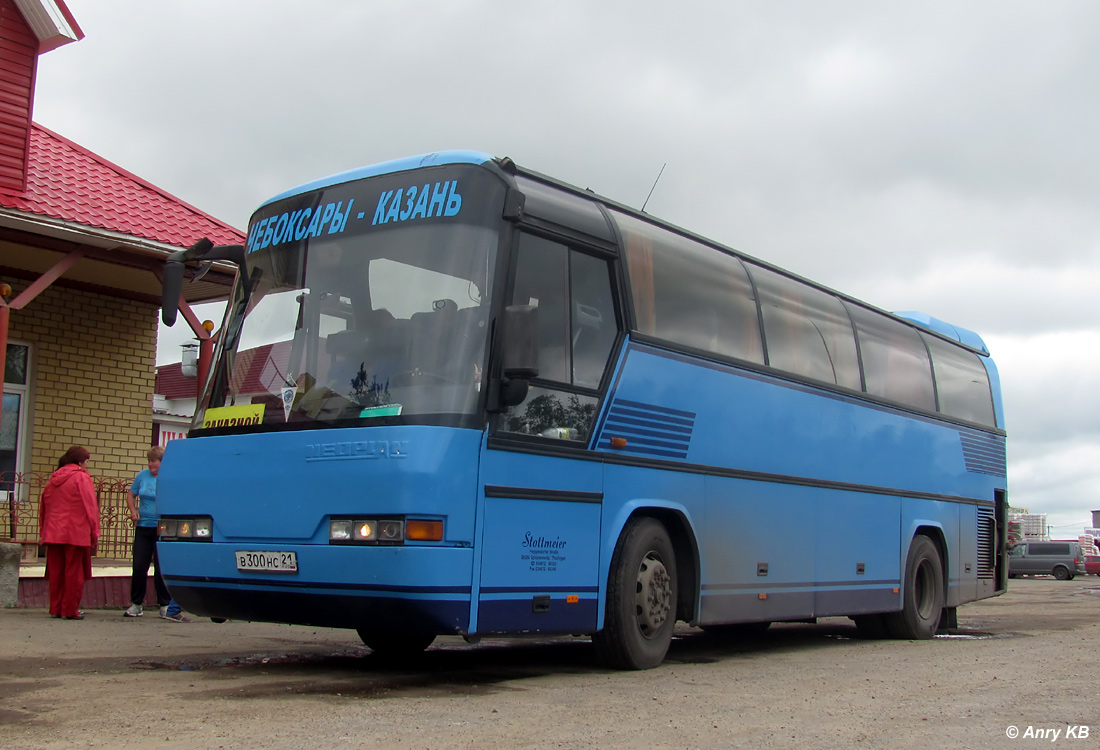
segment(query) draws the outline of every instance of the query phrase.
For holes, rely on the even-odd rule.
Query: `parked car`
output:
[[[1085,566],[1086,574],[1094,574],[1100,576],[1100,556],[1086,555],[1085,558]]]
[[[1060,580],[1072,580],[1077,574],[1086,575],[1085,560],[1079,543],[1064,541],[1032,541],[1019,543],[1009,549],[1009,577],[1013,578],[1023,575],[1051,575]]]

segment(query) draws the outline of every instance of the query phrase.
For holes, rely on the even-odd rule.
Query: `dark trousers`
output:
[[[85,546],[52,543],[46,545],[47,559],[46,567],[49,590],[49,613],[56,617],[74,617],[78,614],[79,606],[84,590],[86,566],[90,548]]]
[[[136,526],[133,547],[133,560],[131,590],[131,603],[136,604],[143,604],[146,596],[148,572],[151,562],[154,569],[154,584],[159,606],[167,606],[172,599],[161,575],[156,547],[158,532],[157,527],[148,527]]]

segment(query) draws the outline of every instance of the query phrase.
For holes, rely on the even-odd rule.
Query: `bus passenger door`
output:
[[[525,481],[522,486],[485,485],[481,542],[481,571],[475,629],[477,633],[585,633],[595,629],[597,614],[601,493],[533,487],[547,482]],[[513,474],[520,464],[530,470],[522,472],[529,477],[545,475],[547,459],[521,454],[500,453],[490,463],[508,471],[491,471],[496,475]]]
[[[600,251],[520,232],[508,304],[536,307],[539,373],[531,382],[524,401],[493,416],[481,464],[483,496],[479,526],[481,573],[475,620],[477,633],[502,632],[591,633],[597,626],[603,491],[603,464],[592,460],[589,445],[612,355],[621,328],[614,304],[610,257],[601,257]]]

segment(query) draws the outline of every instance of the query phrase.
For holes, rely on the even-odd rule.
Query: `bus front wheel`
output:
[[[931,639],[937,631],[946,596],[943,577],[943,565],[937,545],[929,537],[921,535],[914,538],[907,557],[904,580],[902,611],[887,614],[885,618],[890,634],[895,638],[911,640]]]
[[[412,656],[424,652],[433,642],[436,635],[412,632],[379,631],[365,628],[361,628],[356,631],[364,644],[380,658],[389,659]]]
[[[651,518],[637,518],[629,521],[618,541],[612,560],[607,592],[604,628],[592,637],[601,661],[610,667],[620,669],[649,669],[657,666],[663,661],[669,646],[676,619],[677,584],[676,561],[671,541],[665,526]]]

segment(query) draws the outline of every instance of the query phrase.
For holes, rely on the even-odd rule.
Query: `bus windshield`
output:
[[[373,232],[259,250],[248,255],[248,282],[240,286],[217,357],[211,391],[194,425],[199,428],[229,426],[298,427],[381,417],[439,415],[453,423],[453,416],[476,413],[486,348],[489,299],[498,233],[490,228],[465,224],[421,224],[382,228]]]

